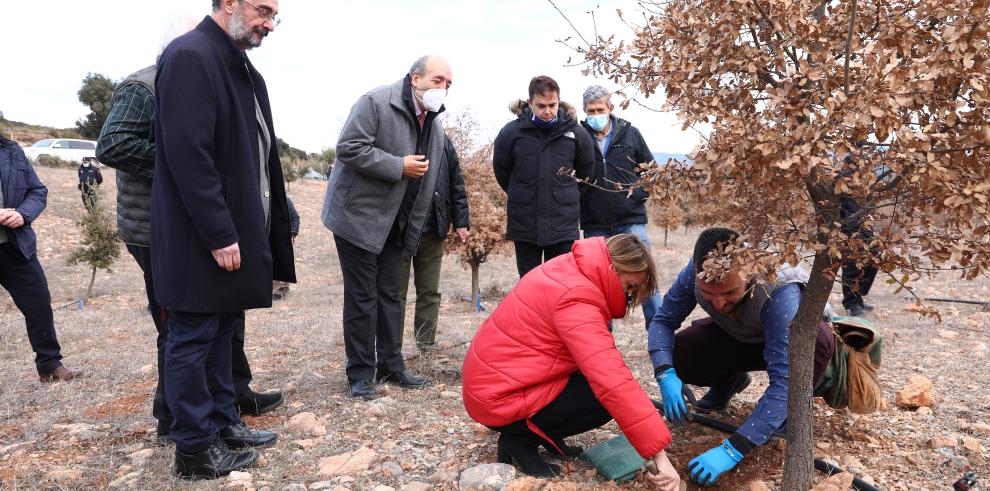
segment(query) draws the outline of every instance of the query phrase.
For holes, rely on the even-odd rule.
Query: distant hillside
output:
[[[29,146],[40,140],[52,138],[68,138],[83,139],[76,129],[60,129],[14,121],[5,120],[0,112],[0,134],[17,142],[22,146]],[[321,154],[310,154],[300,149],[291,146],[279,137],[277,143],[280,155],[283,159],[292,160],[303,160],[309,158],[319,158]]]
[[[688,157],[684,154],[680,154],[659,152],[655,152],[653,153],[655,161],[661,164],[666,164],[669,159],[673,159],[681,161],[689,161]]]
[[[82,138],[74,128],[60,129],[38,125],[34,125],[16,121],[11,121],[4,119],[0,115],[0,134],[8,138],[16,141],[23,146],[28,146],[40,140],[51,138]]]

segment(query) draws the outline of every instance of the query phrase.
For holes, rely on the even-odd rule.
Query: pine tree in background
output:
[[[77,121],[76,125],[80,133],[84,138],[97,139],[110,110],[110,103],[115,87],[115,83],[107,77],[101,74],[89,73],[83,80],[82,86],[78,92],[79,101],[90,108],[90,113],[84,119]]]
[[[98,187],[96,187],[97,198],[95,207],[87,207],[87,211],[77,223],[82,237],[80,244],[70,254],[67,260],[68,265],[86,264],[92,267],[91,277],[83,300],[88,300],[92,293],[97,270],[101,269],[111,272],[110,268],[120,255],[120,251],[115,224],[105,205],[106,201],[105,193]]]

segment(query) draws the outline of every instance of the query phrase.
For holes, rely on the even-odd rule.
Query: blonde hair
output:
[[[612,262],[612,266],[617,273],[646,273],[646,279],[640,286],[638,294],[633,298],[632,306],[637,306],[646,298],[653,295],[657,287],[657,278],[656,267],[651,252],[642,241],[632,234],[617,234],[605,240]]]

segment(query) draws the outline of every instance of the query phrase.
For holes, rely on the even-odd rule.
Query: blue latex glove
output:
[[[664,416],[668,422],[686,423],[687,408],[683,398],[683,383],[676,374],[676,370],[672,367],[655,374],[657,382],[659,386],[663,402]]]
[[[741,461],[744,456],[727,439],[719,446],[711,449],[699,456],[691,460],[688,465],[688,469],[692,481],[703,486],[713,486],[720,475],[732,469]]]

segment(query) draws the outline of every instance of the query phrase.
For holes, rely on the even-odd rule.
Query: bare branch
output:
[[[849,74],[850,56],[853,34],[854,34],[857,11],[858,3],[857,5],[857,0],[852,0],[851,9],[851,16],[847,39],[846,38],[844,69],[844,93],[849,97]]]

